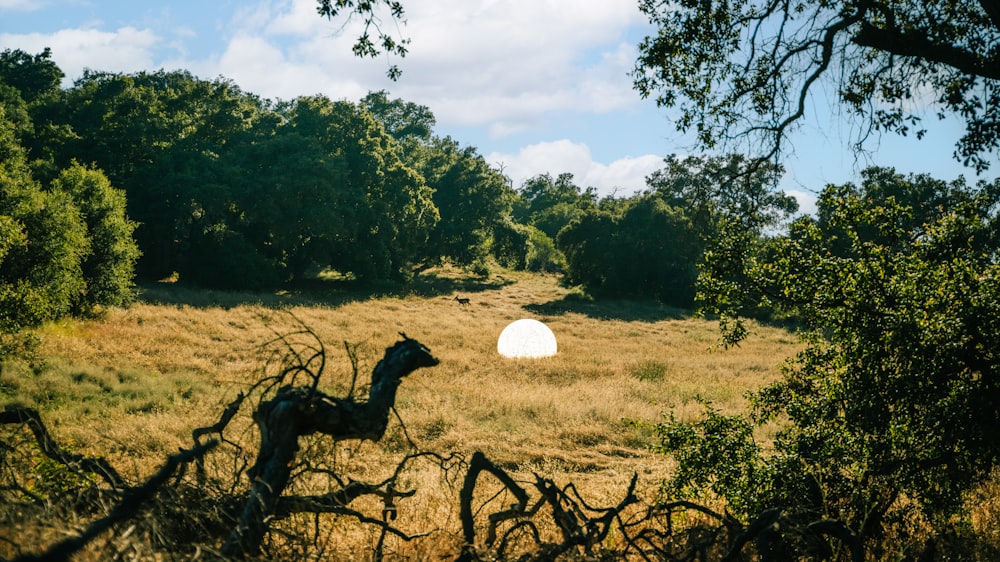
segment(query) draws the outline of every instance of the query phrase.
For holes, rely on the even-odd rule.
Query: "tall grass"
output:
[[[381,442],[350,445],[339,461],[360,477],[375,476],[395,462],[413,441],[421,450],[470,454],[478,449],[509,471],[573,480],[596,498],[619,498],[633,473],[639,473],[644,493],[651,494],[670,469],[668,460],[649,451],[653,435],[627,420],[657,421],[665,411],[682,418],[700,412],[699,397],[728,412],[744,409],[746,393],[777,378],[779,364],[799,348],[796,337],[783,329],[757,325],[756,335],[737,349],[718,349],[716,324],[655,303],[592,302],[559,285],[555,277],[505,272],[486,279],[470,278],[446,268],[426,272],[411,286],[371,292],[323,284],[268,295],[200,292],[166,283],[145,287],[139,303],[96,320],[66,320],[42,329],[42,362],[7,364],[0,373],[0,402],[15,401],[41,409],[59,439],[70,441],[79,449],[107,455],[113,464],[131,468],[136,478],[151,474],[166,455],[190,444],[191,429],[214,423],[225,404],[259,376],[275,339],[309,326],[327,347],[327,366],[322,389],[335,396],[347,393],[354,373],[348,350],[356,355],[362,385],[384,350],[403,333],[426,344],[441,363],[404,379],[395,404],[399,417]],[[544,321],[556,335],[560,353],[547,359],[511,360],[497,355],[496,338],[508,323],[526,316]],[[409,501],[409,518],[458,524],[453,508],[443,496],[427,495],[420,504]],[[471,299],[470,305],[459,306],[455,294]]]
[[[730,412],[744,408],[744,394],[774,379],[779,363],[798,349],[796,337],[780,329],[756,326],[757,336],[736,350],[718,350],[716,325],[652,303],[594,303],[569,299],[554,277],[508,274],[487,280],[485,289],[474,293],[475,281],[468,281],[463,293],[473,303],[460,307],[451,293],[395,295],[324,301],[322,293],[255,295],[207,294],[168,285],[146,288],[143,301],[128,310],[113,311],[100,320],[60,322],[42,330],[44,365],[7,367],[0,384],[4,397],[36,406],[78,437],[99,442],[107,434],[90,423],[115,418],[124,439],[132,426],[149,438],[144,426],[154,419],[161,445],[150,450],[173,451],[191,428],[212,422],[222,404],[259,375],[268,341],[306,326],[316,332],[328,350],[327,390],[335,394],[349,383],[352,371],[344,344],[356,346],[363,380],[386,348],[404,333],[426,344],[442,363],[404,381],[396,406],[409,434],[427,449],[483,450],[511,463],[604,469],[619,465],[624,457],[650,459],[644,448],[649,437],[622,423],[622,419],[654,420],[668,410],[682,417],[699,409],[694,403],[699,396]],[[556,334],[560,352],[554,358],[509,360],[496,354],[496,338],[507,324],[524,316],[543,320]]]

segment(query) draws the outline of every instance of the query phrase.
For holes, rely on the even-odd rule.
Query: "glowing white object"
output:
[[[538,358],[551,356],[557,354],[557,342],[554,334],[546,325],[539,321],[532,319],[520,319],[508,325],[501,333],[498,340],[497,349],[502,356],[512,358]]]

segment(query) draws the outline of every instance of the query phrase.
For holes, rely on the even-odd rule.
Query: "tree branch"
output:
[[[880,50],[897,55],[922,59],[946,65],[966,74],[992,79],[1000,80],[1000,56],[982,57],[953,45],[930,41],[923,32],[904,32],[896,28],[885,28],[877,27],[868,22],[862,22],[859,30],[851,40],[857,45]]]
[[[1000,4],[995,0],[979,0],[980,5],[986,13],[995,27],[1000,28]]]
[[[66,539],[54,545],[41,555],[30,555],[18,557],[14,562],[57,562],[66,560],[98,536],[116,524],[131,518],[144,504],[152,498],[180,466],[202,456],[219,443],[214,439],[188,450],[183,450],[169,457],[164,465],[141,486],[131,489],[123,499],[104,517],[94,522],[80,535]]]
[[[32,408],[9,405],[0,413],[0,425],[9,424],[24,424],[33,434],[41,452],[50,458],[66,466],[74,467],[83,472],[97,474],[115,489],[119,490],[126,487],[125,482],[115,469],[105,459],[98,457],[88,457],[62,449],[55,441],[42,421],[39,412]]]

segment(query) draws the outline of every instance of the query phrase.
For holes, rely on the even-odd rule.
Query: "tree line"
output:
[[[60,87],[64,75],[46,50],[35,55],[11,49],[0,54],[0,84],[5,175],[2,181],[3,286],[9,300],[21,303],[8,316],[7,331],[58,316],[128,303],[134,296],[134,280],[173,278],[210,288],[260,290],[334,271],[365,282],[405,281],[427,266],[448,262],[483,273],[493,261],[512,268],[565,272],[569,281],[599,293],[651,297],[684,307],[693,303],[696,263],[726,214],[743,214],[746,227],[758,229],[772,223],[751,216],[783,217],[794,210],[794,201],[770,190],[781,170],[773,166],[734,183],[724,176],[746,164],[742,158],[667,158],[665,168],[650,177],[648,191],[628,198],[598,198],[595,189],[578,186],[571,174],[538,174],[517,189],[473,147],[434,134],[435,118],[429,108],[373,91],[356,103],[314,95],[276,102],[245,92],[226,79],[203,80],[181,70],[122,74],[88,71],[69,88]],[[38,301],[33,316],[23,309]]]

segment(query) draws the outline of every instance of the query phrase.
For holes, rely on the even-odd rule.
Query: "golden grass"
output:
[[[717,325],[653,303],[592,302],[559,285],[555,277],[505,272],[482,281],[446,268],[427,272],[405,292],[361,293],[321,286],[271,295],[198,292],[167,284],[146,287],[138,304],[94,320],[67,320],[42,329],[44,366],[8,365],[0,375],[0,401],[17,401],[40,409],[59,439],[71,440],[79,450],[107,454],[111,462],[142,477],[156,469],[166,455],[190,444],[191,429],[214,423],[225,404],[261,375],[263,344],[308,325],[326,345],[328,359],[323,389],[332,394],[345,393],[352,371],[343,342],[358,346],[362,385],[382,353],[404,333],[428,346],[441,365],[417,371],[402,382],[395,406],[406,430],[395,420],[381,443],[347,444],[338,462],[355,477],[378,479],[404,455],[410,438],[423,450],[469,454],[480,449],[501,466],[520,475],[542,474],[563,482],[573,481],[597,503],[620,500],[633,473],[639,473],[643,494],[652,494],[669,470],[668,460],[647,450],[654,436],[624,420],[658,421],[665,411],[684,419],[701,411],[695,397],[705,397],[726,412],[745,408],[744,394],[777,378],[779,364],[801,347],[796,337],[784,330],[760,325],[740,349],[717,350]],[[556,333],[560,353],[548,359],[510,360],[496,354],[496,339],[506,324],[523,317],[539,318]],[[460,529],[453,500],[441,495],[427,493],[408,501],[402,525],[431,521],[446,534]],[[435,470],[413,470],[414,485],[440,488]],[[472,299],[466,307],[453,300],[455,294]]]
[[[486,291],[461,293],[473,302],[461,307],[451,293],[431,296],[385,296],[325,305],[315,294],[266,297],[219,295],[231,301],[218,304],[151,304],[185,300],[184,289],[164,286],[147,289],[145,301],[97,320],[60,322],[43,329],[43,355],[57,368],[35,377],[15,397],[85,434],[89,423],[115,420],[112,437],[126,441],[132,427],[148,441],[151,428],[165,453],[174,450],[194,426],[211,424],[225,402],[260,374],[263,344],[299,329],[298,321],[315,331],[328,350],[328,389],[345,388],[352,370],[342,343],[360,344],[362,384],[383,351],[404,333],[426,344],[441,361],[439,366],[418,371],[403,382],[396,406],[410,434],[424,450],[479,450],[510,464],[546,464],[588,470],[613,470],[654,461],[644,450],[648,438],[623,424],[622,419],[655,420],[668,410],[683,418],[701,411],[695,400],[700,395],[728,412],[744,409],[744,394],[776,378],[778,365],[799,348],[796,337],[780,329],[756,326],[756,335],[738,349],[715,349],[718,335],[715,322],[684,317],[677,311],[652,304],[620,303],[600,304],[568,299],[554,277],[507,274],[490,279]],[[496,338],[507,324],[524,316],[543,320],[557,336],[560,351],[554,358],[509,360],[496,354]],[[75,395],[53,389],[61,386],[79,392]],[[95,438],[108,433],[95,427]]]

